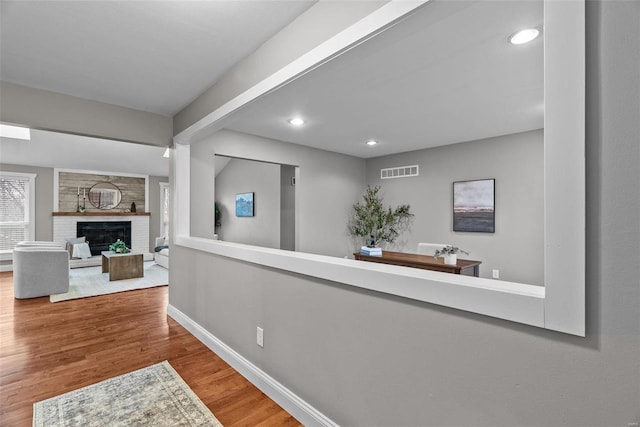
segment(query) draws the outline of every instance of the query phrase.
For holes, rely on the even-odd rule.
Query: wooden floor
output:
[[[0,273],[0,426],[31,426],[33,403],[54,396],[166,360],[168,361],[224,426],[300,426],[297,421],[207,348],[166,314],[167,300],[167,286],[55,303],[50,303],[48,297],[24,300],[14,300],[12,273]]]

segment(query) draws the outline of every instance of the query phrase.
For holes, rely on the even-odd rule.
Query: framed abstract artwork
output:
[[[495,179],[482,179],[484,180],[463,181],[453,182],[453,231],[464,232],[474,232],[495,233]]]
[[[235,207],[236,209],[236,217],[254,217],[254,192],[249,192],[247,193],[241,193],[236,195]]]

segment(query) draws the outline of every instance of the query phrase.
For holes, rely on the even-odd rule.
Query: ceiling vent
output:
[[[419,175],[419,165],[412,165],[410,166],[404,166],[392,168],[387,168],[381,169],[380,174],[380,178],[382,179],[403,178],[417,176]]]

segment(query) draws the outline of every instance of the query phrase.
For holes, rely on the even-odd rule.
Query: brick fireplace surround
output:
[[[77,222],[108,222],[131,221],[131,248],[133,252],[144,253],[144,260],[152,260],[152,255],[149,251],[149,223],[150,215],[148,212],[132,213],[110,212],[53,212],[53,240],[57,242],[64,242],[66,238],[71,238],[76,237]],[[93,265],[99,265],[100,261],[100,257],[92,257],[92,259],[84,260],[70,260],[71,267],[79,267]]]

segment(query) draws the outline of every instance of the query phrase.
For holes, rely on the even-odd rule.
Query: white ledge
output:
[[[178,236],[174,243],[176,245],[256,264],[370,290],[423,302],[445,306],[544,328],[544,309],[545,287],[445,273],[406,267],[402,267],[306,253],[288,251],[192,237]]]

